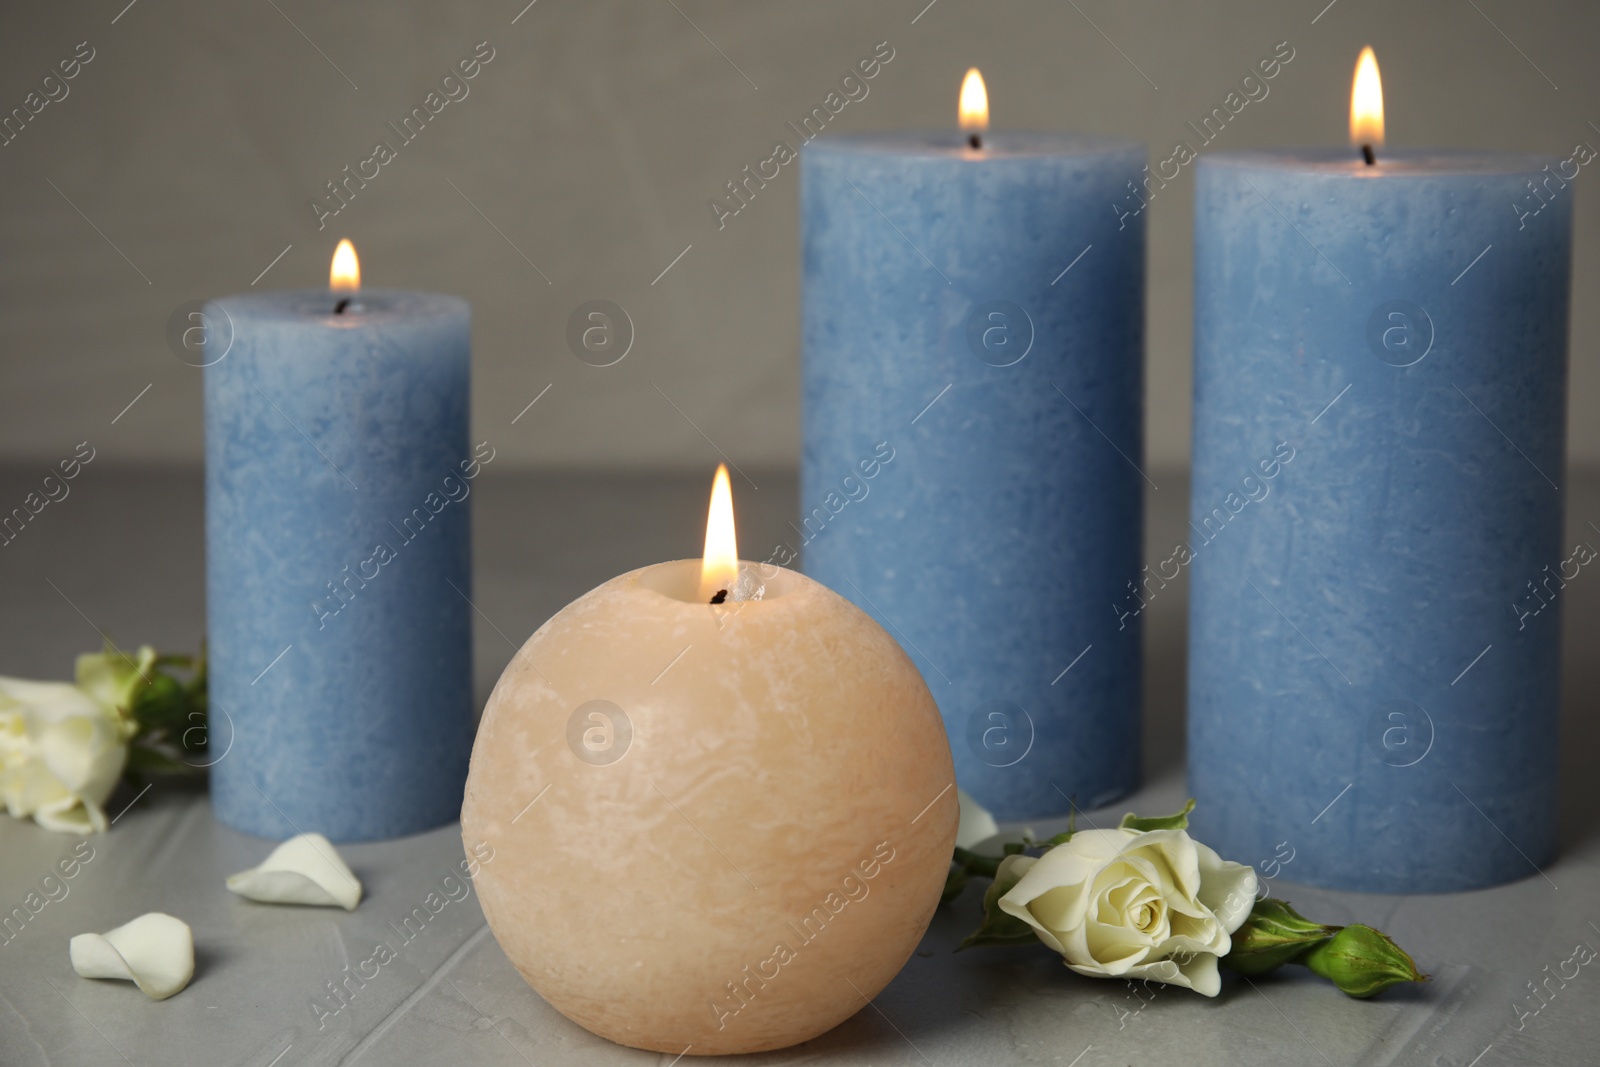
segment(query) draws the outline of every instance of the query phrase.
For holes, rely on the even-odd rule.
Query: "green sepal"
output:
[[[130,746],[129,771],[184,774],[204,771],[204,764],[185,757],[204,757],[208,747],[208,683],[206,654],[203,646],[198,656],[164,655],[155,657],[144,684],[133,691],[128,713],[135,730]],[[169,672],[174,669],[188,673],[189,677],[181,678]]]
[[[1181,811],[1169,816],[1159,817],[1140,817],[1131,812],[1125,815],[1120,824],[1120,828],[1143,832],[1168,829],[1188,829],[1188,816],[1195,808],[1197,802],[1191,797]]]
[[[1342,928],[1313,922],[1300,915],[1286,902],[1271,898],[1256,901],[1249,918],[1232,934],[1230,951],[1218,961],[1233,970],[1246,975],[1259,975],[1296,960],[1337,933]]]
[[[1011,870],[1002,870],[985,892],[983,902],[984,916],[980,927],[961,942],[956,951],[979,946],[1009,946],[1029,944],[1038,941],[1034,929],[1024,921],[1001,910],[998,903],[1001,897],[1019,882],[1022,876]]]

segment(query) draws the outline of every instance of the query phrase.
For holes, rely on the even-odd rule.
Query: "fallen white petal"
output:
[[[73,968],[81,977],[132,980],[142,992],[156,1000],[164,1000],[182,990],[191,980],[194,970],[194,956],[192,932],[187,924],[167,914],[152,911],[104,934],[88,933],[77,935],[70,940],[69,955]]]
[[[955,844],[959,848],[968,848],[998,834],[999,828],[991,813],[958,786],[959,822]]]
[[[351,870],[340,857],[326,837],[318,833],[299,834],[281,844],[257,867],[229,876],[226,881],[227,889],[257,902],[341,907],[354,911],[362,895],[362,887]]]

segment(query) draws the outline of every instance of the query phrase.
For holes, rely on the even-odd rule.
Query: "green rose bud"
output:
[[[104,652],[78,656],[76,664],[77,688],[118,719],[123,737],[130,741],[127,769],[132,777],[148,772],[193,774],[210,765],[194,758],[207,753],[207,676],[205,656],[158,655],[152,647],[142,646],[131,656],[108,642]],[[170,672],[175,668],[188,676],[181,679]]]
[[[1352,925],[1341,929],[1324,943],[1307,952],[1299,961],[1316,973],[1330,980],[1348,995],[1358,998],[1371,997],[1398,983],[1427,981],[1429,977],[1419,973],[1412,958],[1386,935],[1368,926]]]
[[[1304,953],[1334,936],[1340,928],[1313,922],[1300,915],[1285,902],[1268,897],[1257,902],[1243,925],[1233,933],[1231,951],[1221,960],[1231,969],[1246,975],[1259,975],[1296,960]]]

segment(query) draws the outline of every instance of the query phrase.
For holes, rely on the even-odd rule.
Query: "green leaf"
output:
[[[1245,975],[1259,975],[1300,959],[1304,954],[1327,941],[1342,928],[1315,923],[1299,915],[1287,902],[1268,898],[1256,902],[1249,917],[1232,935],[1230,952],[1218,962]]]
[[[1166,829],[1186,829],[1188,825],[1188,815],[1194,810],[1196,802],[1191,797],[1181,811],[1169,816],[1159,817],[1141,817],[1131,812],[1125,815],[1120,824],[1121,828],[1143,832]]]
[[[1023,945],[1036,942],[1037,938],[1033,928],[1024,921],[1001,910],[998,903],[1001,897],[1020,881],[1021,875],[1011,869],[998,876],[985,893],[983,902],[984,917],[980,927],[961,942],[956,951],[974,947]]]

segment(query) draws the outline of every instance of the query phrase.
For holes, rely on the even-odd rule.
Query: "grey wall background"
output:
[[[720,232],[707,202],[832,89],[848,67],[886,39],[896,55],[832,129],[952,125],[959,78],[969,64],[985,71],[997,126],[1117,132],[1143,139],[1157,159],[1279,42],[1290,41],[1296,57],[1213,147],[1344,143],[1350,72],[1361,44],[1373,43],[1383,69],[1391,145],[1444,144],[1570,153],[1579,141],[1600,147],[1600,4],[1496,0],[1317,0],[1180,3],[1034,2],[733,3],[722,0],[383,2],[102,0],[74,4],[8,3],[0,13],[0,114],[14,107],[85,40],[95,57],[0,155],[0,459],[54,461],[86,437],[115,462],[194,462],[202,456],[199,374],[168,351],[164,324],[182,302],[260,285],[322,285],[337,237],[356,240],[368,284],[461,293],[474,303],[475,420],[513,465],[708,465],[718,458],[709,438],[741,465],[793,464],[798,454],[797,174],[790,166]],[[1183,463],[1189,450],[1191,169],[1150,204],[1148,451],[1154,465]],[[1568,192],[1578,197],[1572,340],[1572,458],[1600,462],[1600,376],[1592,356],[1600,340],[1600,177],[1586,167]],[[309,203],[485,40],[495,52],[462,100],[451,103],[321,232]],[[628,358],[604,370],[579,362],[564,341],[568,314],[595,297],[625,306],[638,333]]]

